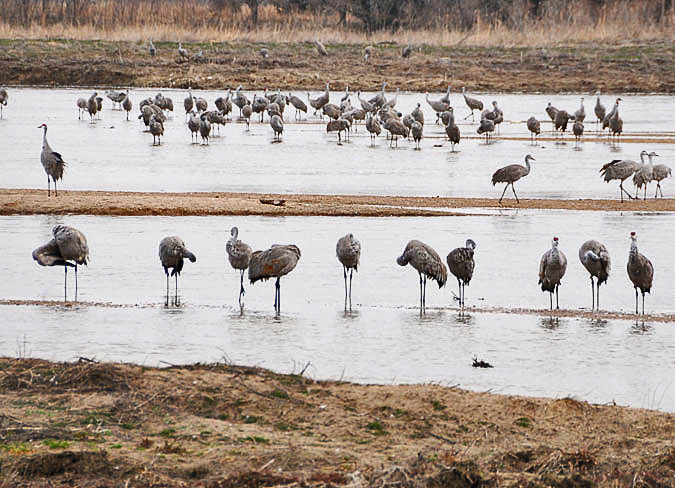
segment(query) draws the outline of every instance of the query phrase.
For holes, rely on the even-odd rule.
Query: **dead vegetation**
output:
[[[443,487],[523,486],[534,487],[638,486],[647,487],[670,487],[675,476],[674,415],[659,412],[589,404],[568,398],[557,400],[500,396],[429,385],[373,386],[314,381],[298,374],[283,375],[260,369],[222,364],[181,366],[162,369],[120,364],[68,363],[2,358],[0,368],[0,487],[61,485],[76,486],[116,486],[255,487],[260,486]]]

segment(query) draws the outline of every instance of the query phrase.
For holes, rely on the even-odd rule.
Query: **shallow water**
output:
[[[561,307],[575,309],[590,306],[590,282],[576,255],[579,245],[590,236],[605,242],[613,258],[613,275],[601,291],[601,305],[604,310],[630,311],[635,299],[625,271],[630,231],[638,231],[641,252],[650,257],[656,269],[653,293],[646,298],[648,312],[672,313],[675,291],[669,284],[675,265],[670,254],[675,231],[670,214],[521,211],[512,215],[431,218],[223,217],[158,217],[26,216],[0,217],[0,229],[12,238],[5,241],[0,298],[60,300],[63,295],[63,270],[40,267],[30,259],[31,250],[49,239],[52,226],[62,222],[77,227],[88,236],[92,263],[79,271],[80,300],[129,305],[121,308],[98,307],[0,306],[5,325],[0,330],[0,354],[16,355],[25,340],[27,354],[54,359],[71,359],[84,356],[149,364],[215,361],[224,356],[237,363],[263,366],[286,373],[311,361],[310,373],[317,378],[341,378],[361,382],[439,382],[481,391],[559,397],[571,395],[594,402],[606,402],[675,411],[674,352],[675,329],[671,323],[635,323],[620,320],[550,319],[545,317],[474,313],[460,318],[452,302],[453,280],[441,291],[431,282],[427,291],[428,314],[421,319],[416,307],[419,294],[417,274],[409,267],[401,268],[394,262],[410,238],[418,238],[435,247],[442,257],[470,236],[478,243],[474,280],[467,289],[468,306],[547,308],[549,298],[537,288],[538,262],[555,233],[570,263],[561,290]],[[236,303],[240,276],[228,265],[223,247],[232,224],[240,227],[240,237],[256,250],[277,243],[296,243],[303,252],[297,268],[281,281],[282,316],[274,319],[272,282],[247,285],[245,314],[241,317]],[[180,234],[197,257],[197,263],[187,263],[178,284],[183,307],[166,309],[163,304],[166,281],[156,253],[160,238]],[[335,256],[335,241],[346,232],[352,232],[363,242],[362,264],[354,279],[354,313],[343,313],[343,272]],[[479,370],[470,367],[473,354],[493,364],[495,369]],[[72,296],[72,276],[69,272],[69,292]]]
[[[420,101],[427,121],[421,152],[415,150],[412,142],[400,141],[397,149],[391,149],[382,135],[373,148],[362,125],[348,143],[338,147],[335,134],[326,134],[324,125],[310,114],[309,121],[293,123],[293,108],[287,110],[283,143],[274,144],[269,124],[252,123],[248,133],[242,123],[230,123],[206,146],[191,144],[181,105],[186,91],[162,90],[165,95],[173,98],[176,110],[166,124],[162,146],[152,147],[152,135],[143,132],[144,126],[136,119],[138,102],[158,90],[133,90],[130,95],[134,103],[131,121],[126,121],[124,112],[110,110],[111,102],[106,99],[101,121],[77,120],[76,98],[90,96],[90,89],[11,89],[9,104],[0,123],[0,145],[3,149],[3,170],[0,186],[8,188],[43,188],[47,180],[39,161],[42,132],[35,128],[44,121],[49,125],[49,143],[69,164],[61,188],[77,190],[180,191],[232,191],[298,193],[498,197],[502,189],[491,187],[491,173],[506,164],[521,163],[528,152],[536,158],[531,174],[515,186],[519,196],[545,198],[619,198],[618,184],[602,182],[597,170],[610,159],[637,159],[642,148],[659,153],[658,162],[671,164],[675,156],[674,144],[584,142],[578,148],[569,137],[564,145],[546,141],[533,148],[528,141],[497,140],[488,146],[480,139],[464,139],[454,154],[443,140],[443,128],[433,123],[434,115],[421,94],[400,94],[397,109],[406,114]],[[532,115],[548,121],[544,108],[548,101],[573,113],[578,107],[579,95],[484,94],[479,97],[486,102],[496,98],[505,114],[501,135],[529,137],[523,121]],[[675,106],[673,96],[625,96],[620,109],[626,133],[673,133],[671,114]],[[458,120],[469,114],[460,94],[452,94]],[[586,97],[587,131],[594,131],[593,115],[594,97]],[[462,135],[475,135],[476,124],[459,120]],[[203,91],[192,95],[205,97],[211,103],[224,93]],[[665,196],[672,195],[669,180],[663,184]],[[605,96],[602,100],[609,110],[614,97]],[[342,94],[333,93],[330,101],[338,103]]]

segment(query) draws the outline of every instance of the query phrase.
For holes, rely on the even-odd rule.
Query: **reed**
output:
[[[617,0],[612,5],[591,13],[591,3],[585,0],[561,2],[562,6],[551,8],[535,19],[526,11],[512,13],[508,20],[475,14],[470,28],[462,28],[452,15],[440,13],[425,27],[364,32],[360,20],[349,14],[340,27],[338,13],[282,12],[270,5],[260,6],[258,26],[255,30],[250,25],[250,10],[245,5],[239,8],[224,7],[217,10],[212,4],[197,0],[137,0],[133,2],[106,0],[83,2],[77,15],[62,9],[65,2],[31,2],[27,0],[5,0],[6,7],[0,10],[0,38],[21,39],[65,38],[79,40],[133,41],[140,42],[152,38],[157,41],[212,42],[304,42],[319,38],[330,44],[411,43],[435,46],[471,45],[480,46],[541,46],[595,41],[600,42],[634,42],[659,39],[672,42],[675,37],[675,9],[658,10],[661,0],[636,2]]]

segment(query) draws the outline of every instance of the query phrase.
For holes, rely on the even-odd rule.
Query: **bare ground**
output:
[[[560,487],[671,487],[675,474],[674,415],[660,412],[590,404],[567,398],[557,400],[494,395],[432,385],[382,386],[313,381],[297,373],[283,376],[266,370],[221,364],[185,366],[158,369],[131,365],[93,363],[82,357],[79,363],[56,363],[39,360],[1,358],[0,363],[0,487],[76,486],[85,487],[129,486],[184,487],[276,486],[471,487],[495,486]]]
[[[0,85],[97,86],[153,86],[204,89],[221,89],[242,84],[246,89],[283,88],[310,90],[322,89],[325,82],[330,81],[334,89],[376,90],[384,79],[393,87],[411,91],[444,90],[450,84],[457,88],[465,85],[469,91],[554,92],[651,92],[675,93],[675,47],[672,41],[627,41],[623,43],[607,43],[591,42],[542,47],[481,47],[458,45],[448,47],[418,46],[409,60],[400,57],[400,44],[376,44],[370,64],[363,60],[363,44],[328,44],[329,57],[318,57],[311,43],[196,43],[183,45],[192,53],[203,50],[203,58],[182,62],[178,57],[175,43],[157,42],[158,56],[150,59],[146,44],[134,42],[0,39]],[[262,59],[259,54],[261,46],[270,49],[270,59]]]
[[[470,215],[470,208],[500,208],[497,198],[473,198],[319,195],[230,193],[159,193],[92,191],[59,191],[59,196],[48,198],[45,190],[25,189],[0,189],[0,215],[55,214],[79,214],[124,216],[143,215],[257,215],[284,216],[415,216]],[[555,209],[605,211],[675,211],[675,199],[657,199],[630,201],[581,199],[577,200],[539,199],[522,199],[518,206],[514,200],[505,198],[501,207],[537,209]]]

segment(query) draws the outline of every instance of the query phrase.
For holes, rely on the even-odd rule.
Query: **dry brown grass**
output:
[[[628,41],[675,40],[675,9],[671,8],[659,23],[650,22],[654,7],[653,2],[617,2],[618,7],[603,9],[596,20],[591,20],[587,2],[568,3],[567,7],[542,19],[532,19],[524,12],[508,25],[497,21],[485,20],[478,16],[472,29],[467,31],[457,27],[453,17],[441,18],[434,23],[440,27],[427,29],[383,30],[368,34],[362,31],[358,19],[348,16],[346,26],[339,29],[337,14],[318,15],[310,12],[281,14],[272,6],[261,6],[259,27],[251,30],[249,10],[245,7],[237,10],[214,11],[208,4],[194,0],[177,3],[143,0],[130,4],[107,0],[86,5],[86,10],[78,18],[78,25],[50,21],[49,15],[34,13],[35,20],[25,27],[0,17],[0,38],[13,39],[63,38],[80,40],[145,41],[149,38],[161,41],[208,42],[272,42],[276,43],[312,41],[317,38],[330,43],[362,44],[387,42],[437,46],[471,45],[480,46],[539,46],[592,41]]]

